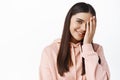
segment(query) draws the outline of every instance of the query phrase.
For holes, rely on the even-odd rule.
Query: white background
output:
[[[118,0],[58,0],[7,0],[0,0],[0,80],[39,80],[39,69],[40,59],[43,48],[52,43],[55,39],[60,38],[62,33],[64,20],[67,13],[70,7],[75,3],[79,1],[85,1],[91,4],[95,7],[97,14],[97,28],[96,33],[94,38],[94,42],[101,44],[104,48],[105,56],[109,66],[111,74],[111,80],[120,80],[119,76],[120,66],[120,36],[119,37],[120,31],[120,19],[120,4],[119,6],[120,1]]]

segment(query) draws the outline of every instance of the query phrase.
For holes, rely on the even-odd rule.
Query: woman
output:
[[[41,58],[40,71],[40,80],[110,80],[110,74],[108,66],[104,56],[103,50],[101,45],[94,43],[93,44],[93,39],[96,27],[96,13],[93,7],[89,4],[82,2],[78,3],[77,3],[71,7],[67,15],[65,20],[63,34],[62,33],[62,38],[54,41],[51,45],[47,46],[43,51]]]

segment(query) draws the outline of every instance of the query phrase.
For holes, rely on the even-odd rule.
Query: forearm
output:
[[[83,58],[84,56],[85,62],[85,66],[86,76],[87,80],[107,80],[107,71],[106,71],[104,67],[103,69],[103,67],[100,63],[99,65],[98,59],[99,61],[98,53],[96,53],[93,49],[92,44],[86,44],[82,46],[83,51],[82,54]]]

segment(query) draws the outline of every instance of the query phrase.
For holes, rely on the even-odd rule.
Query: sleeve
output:
[[[82,57],[86,58],[85,59],[85,66],[86,76],[87,80],[110,80],[110,74],[108,66],[104,56],[103,50],[101,46],[100,45],[96,52],[93,50],[92,44],[84,44],[82,47],[83,52],[82,53]],[[99,58],[100,56],[101,62],[101,64],[98,63]],[[99,54],[99,57],[98,56]]]
[[[49,60],[49,58],[47,54],[48,53],[47,50],[44,49],[41,56],[40,65],[39,73],[40,77],[40,80],[53,80],[51,74],[50,68],[49,65],[50,67],[49,62],[48,58]]]

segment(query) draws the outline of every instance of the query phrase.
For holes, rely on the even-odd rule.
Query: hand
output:
[[[89,23],[87,20],[86,27],[86,32],[84,38],[83,44],[88,44],[92,42],[95,32],[96,28],[96,19],[94,15],[92,18],[91,16]]]

